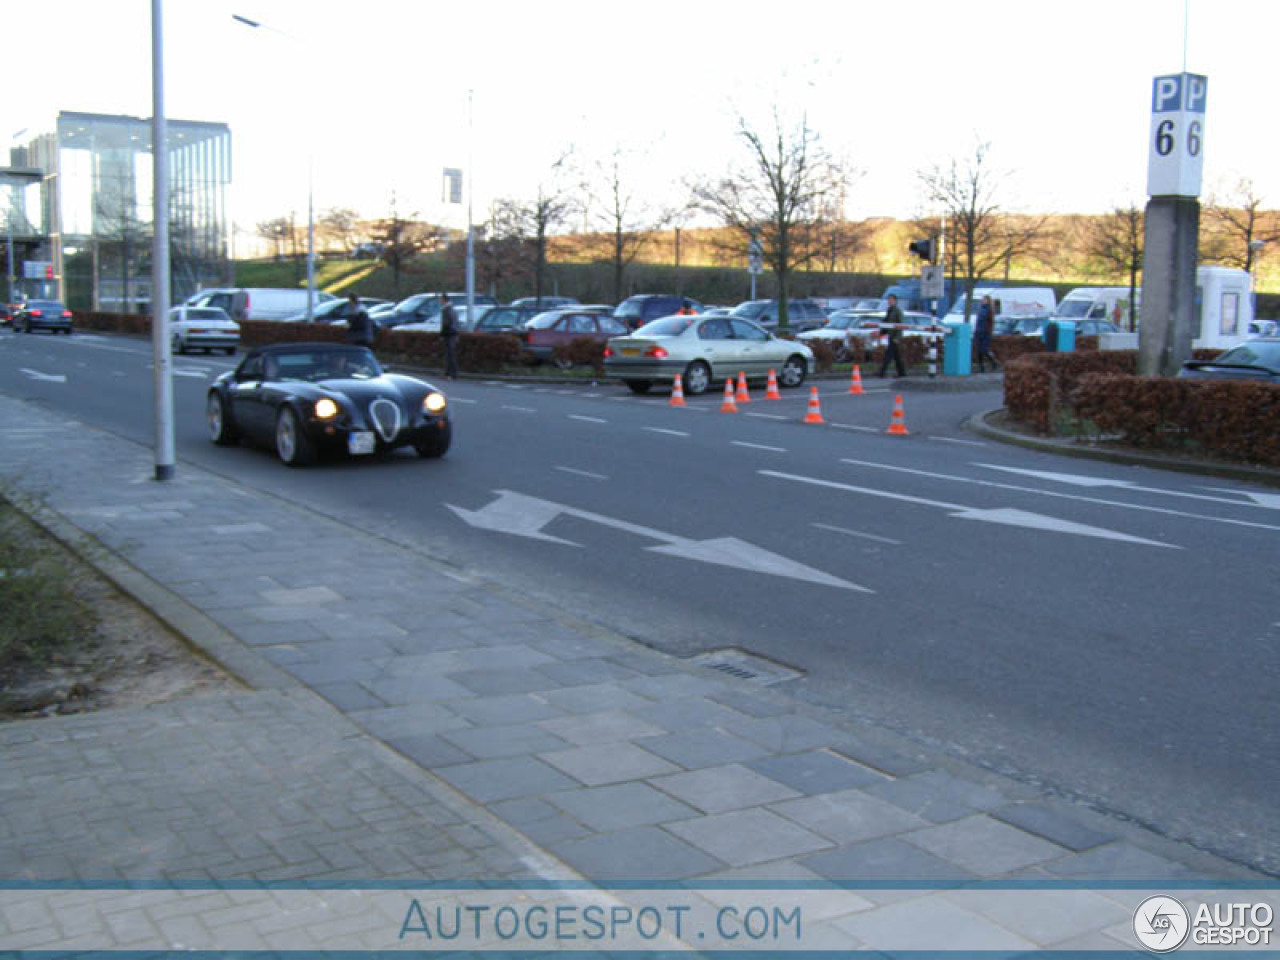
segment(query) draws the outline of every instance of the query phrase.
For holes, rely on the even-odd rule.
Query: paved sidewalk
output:
[[[1187,847],[1040,796],[1033,789],[926,753],[910,743],[793,703],[783,694],[672,659],[319,514],[182,463],[170,484],[153,483],[151,451],[0,395],[0,482],[39,500],[45,522],[67,538],[82,532],[111,551],[97,562],[159,614],[244,680],[247,691],[154,707],[0,725],[0,879],[247,878],[266,880],[499,880],[584,878],[604,882],[754,879],[789,882],[951,881],[984,878],[1099,880],[1257,879],[1246,871]],[[1084,919],[1055,943],[1116,942]]]

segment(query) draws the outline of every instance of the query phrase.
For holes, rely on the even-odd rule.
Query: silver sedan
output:
[[[675,315],[654,320],[627,336],[610,339],[605,354],[605,371],[623,381],[636,394],[645,394],[655,382],[671,383],[676,374],[682,375],[684,392],[690,395],[702,394],[719,382],[743,374],[750,380],[763,380],[774,370],[780,387],[795,388],[803,383],[813,365],[813,353],[806,344],[776,337],[751,321],[731,316]]]

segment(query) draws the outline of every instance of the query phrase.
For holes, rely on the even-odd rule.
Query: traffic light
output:
[[[910,252],[918,256],[923,260],[930,263],[935,262],[937,255],[937,237],[931,237],[910,243],[908,248]]]
[[[54,279],[54,269],[52,264],[45,266],[44,274],[46,279]]]

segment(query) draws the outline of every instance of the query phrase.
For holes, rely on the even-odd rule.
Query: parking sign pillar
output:
[[[1195,279],[1198,260],[1199,202],[1203,164],[1205,106],[1207,98],[1207,78],[1185,73],[1154,78],[1152,92],[1152,112],[1149,135],[1148,202],[1146,207],[1138,374],[1173,376],[1191,354],[1195,316]]]

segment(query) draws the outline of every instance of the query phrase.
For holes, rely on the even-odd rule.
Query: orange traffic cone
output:
[[[825,422],[821,414],[819,400],[818,388],[815,386],[811,388],[811,393],[808,407],[808,411],[803,422],[820,424]]]
[[[748,392],[747,383],[745,377],[745,373],[740,371],[738,376],[736,400],[737,403],[750,403],[751,399]]]
[[[724,400],[720,409],[723,412],[735,413],[739,412],[735,400],[732,378],[727,378],[725,384]]]
[[[895,400],[895,407],[892,414],[891,425],[886,431],[888,434],[901,435],[908,435],[909,432],[905,426],[903,405],[901,395],[896,395]]]
[[[851,381],[848,393],[852,395],[859,395],[864,394],[859,365],[854,364],[852,368]]]
[[[669,405],[673,407],[682,407],[686,406],[682,385],[682,380],[681,375],[677,373],[674,377],[672,392]]]
[[[775,371],[770,369],[768,376],[767,388],[765,398],[767,400],[782,400],[779,390]]]

